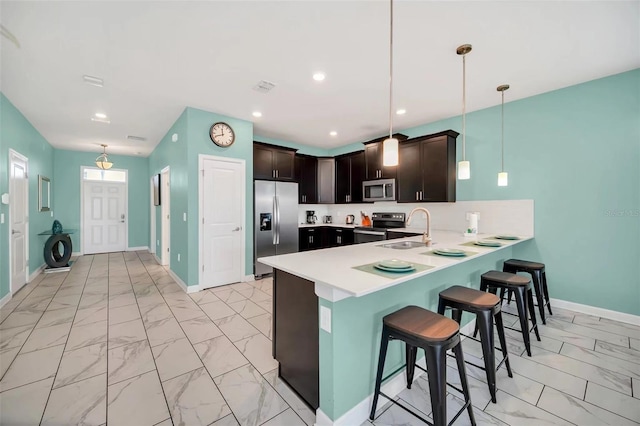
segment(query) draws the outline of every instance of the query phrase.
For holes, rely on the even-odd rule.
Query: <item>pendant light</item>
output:
[[[506,84],[497,87],[497,91],[501,92],[502,101],[501,112],[501,140],[501,170],[498,174],[498,186],[508,186],[508,173],[504,171],[504,92],[509,89],[510,86]]]
[[[109,161],[108,157],[106,153],[106,147],[109,145],[103,144],[100,145],[103,147],[103,153],[96,158],[95,162],[97,167],[98,167],[103,170],[107,170],[111,168],[113,165],[113,163]]]
[[[462,98],[462,160],[458,164],[458,179],[462,180],[466,180],[470,179],[470,162],[466,160],[466,54],[472,51],[472,47],[470,44],[465,44],[458,47],[456,51],[457,54],[462,56],[463,68]]]
[[[392,98],[393,92],[393,0],[390,0],[390,59],[389,76],[390,74],[389,83],[389,137],[383,141],[383,166],[397,166],[399,162],[399,139],[393,138],[393,131],[392,127],[393,123],[393,96]]]

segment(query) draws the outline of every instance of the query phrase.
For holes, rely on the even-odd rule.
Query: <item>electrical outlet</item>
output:
[[[52,210],[50,213],[51,218],[52,217],[54,217],[54,213]]]
[[[1,215],[0,213],[0,223],[3,224],[4,224],[5,219],[4,214],[3,212]]]
[[[320,325],[321,329],[329,333],[331,333],[331,309],[327,307],[321,305],[320,310]]]

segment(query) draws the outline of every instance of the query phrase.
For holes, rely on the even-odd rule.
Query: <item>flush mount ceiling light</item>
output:
[[[100,145],[103,147],[103,153],[98,156],[95,161],[96,166],[101,169],[103,170],[107,170],[111,168],[112,168],[113,164],[114,163],[110,162],[106,153],[106,147],[109,145],[103,144]]]
[[[508,173],[504,169],[504,92],[510,88],[510,86],[506,84],[497,87],[497,91],[501,92],[501,96],[502,100],[501,104],[501,170],[498,174],[498,186],[508,186]]]
[[[383,141],[383,166],[397,166],[399,162],[399,140],[393,137],[393,59],[393,0],[390,0],[390,43],[389,45],[390,49],[389,76],[390,74],[389,83],[389,137]]]
[[[262,117],[262,113],[258,111],[255,111],[252,113],[253,117],[260,118],[258,117]]]
[[[110,121],[105,114],[102,114],[96,113],[94,117],[91,117],[91,121],[107,124],[110,124]]]
[[[313,74],[313,79],[316,81],[323,81],[325,78],[325,74],[321,72],[316,72],[318,73]]]
[[[398,109],[396,112],[397,115],[402,115],[406,114],[406,109]]]
[[[96,77],[87,75],[83,75],[83,79],[86,84],[88,84],[99,87],[103,87],[104,83],[103,79]]]
[[[465,44],[458,47],[456,51],[457,54],[462,56],[463,63],[462,94],[462,160],[458,164],[458,179],[462,180],[466,180],[470,179],[470,162],[466,160],[466,55],[472,50],[472,46],[469,44]]]
[[[96,118],[105,119],[107,118],[107,115],[103,113],[95,113],[95,116]]]
[[[337,136],[337,132],[336,131],[332,131],[328,134],[333,137]]]

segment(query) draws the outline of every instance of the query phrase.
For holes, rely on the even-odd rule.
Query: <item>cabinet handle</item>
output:
[[[337,239],[337,243],[340,244],[341,244],[341,236],[338,236]]]
[[[416,201],[419,201],[419,191],[416,191],[416,193],[415,197]]]
[[[423,195],[423,191],[420,191],[420,200],[423,201],[424,199]]]

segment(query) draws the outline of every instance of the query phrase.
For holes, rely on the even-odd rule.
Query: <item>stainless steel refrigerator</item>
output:
[[[272,267],[258,262],[257,258],[289,253],[298,251],[298,183],[254,180],[254,274],[258,277],[272,272]]]

